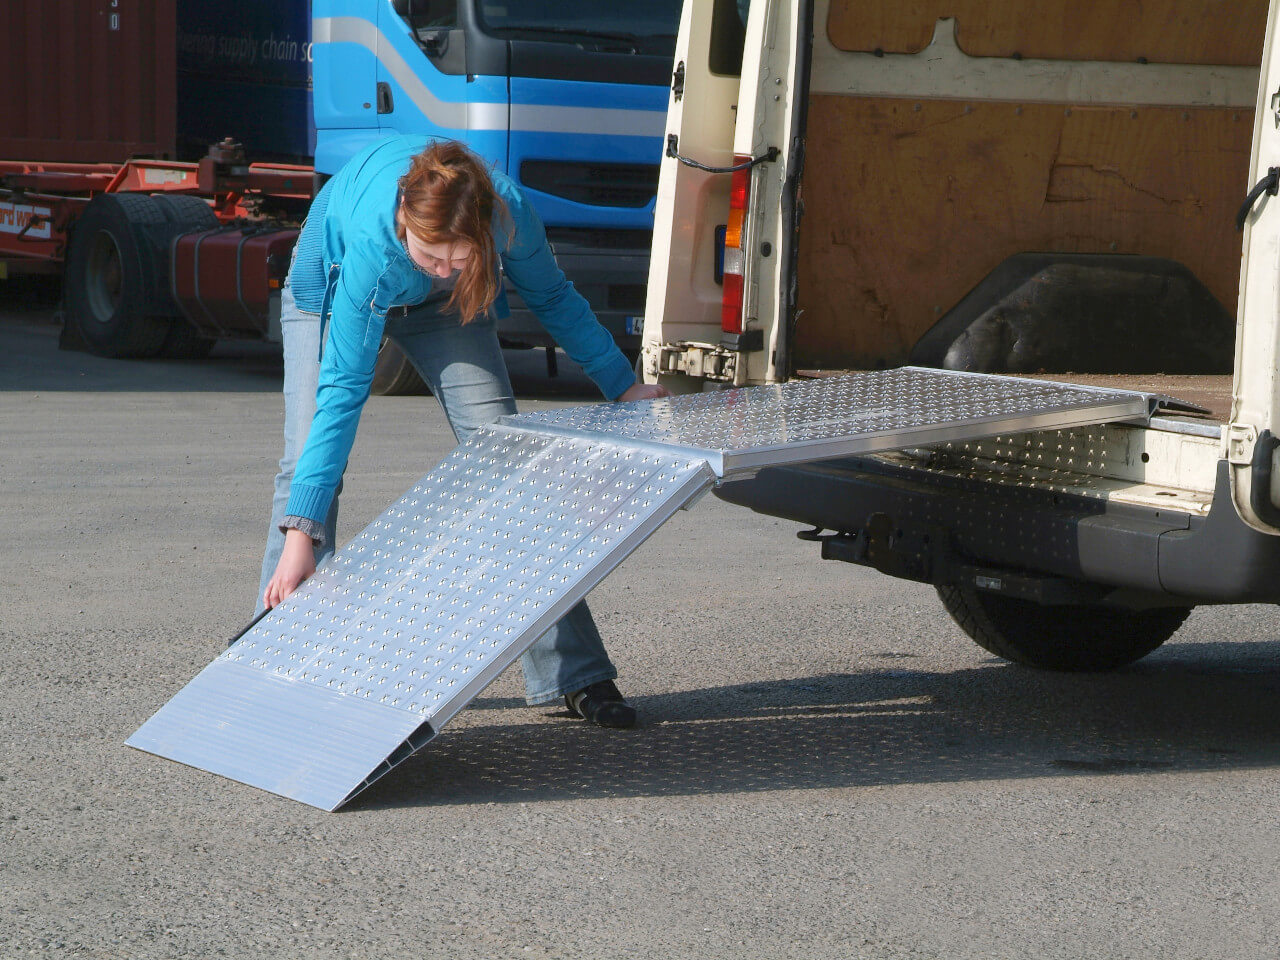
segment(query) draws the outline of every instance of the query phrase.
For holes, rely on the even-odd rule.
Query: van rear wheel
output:
[[[978,645],[996,655],[1022,665],[1049,670],[1083,672],[1110,670],[1136,661],[1159,647],[1183,624],[1193,608],[1185,606],[1132,610],[1095,605],[1048,606],[980,590],[970,585],[945,584],[936,589],[950,616]]]

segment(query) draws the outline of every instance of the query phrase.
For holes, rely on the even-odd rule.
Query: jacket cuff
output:
[[[310,537],[315,544],[322,547],[326,545],[327,536],[323,524],[302,516],[287,515],[283,519],[279,528],[283,532],[289,529],[296,529]]]
[[[619,349],[610,360],[600,368],[591,372],[591,376],[605,397],[611,400],[615,400],[628,389],[637,382],[633,366]]]
[[[291,486],[289,499],[284,512],[285,516],[305,518],[317,523],[323,523],[328,514],[335,493],[329,489],[304,483],[293,482]]]

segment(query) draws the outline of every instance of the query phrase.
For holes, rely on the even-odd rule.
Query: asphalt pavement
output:
[[[560,706],[526,708],[517,669],[503,675],[422,752],[333,815],[125,747],[124,740],[220,651],[251,614],[280,432],[279,352],[264,344],[221,345],[207,361],[111,361],[59,350],[49,302],[0,292],[0,958],[492,958],[1262,958],[1280,955],[1280,788],[1280,618],[1265,606],[1198,609],[1174,639],[1140,663],[1112,674],[1061,676],[1013,667],[984,653],[951,624],[931,589],[818,558],[817,546],[795,539],[796,525],[743,511],[710,497],[675,517],[592,593],[591,604],[643,724],[636,731],[608,732],[570,718]],[[346,476],[341,537],[351,537],[450,449],[449,429],[431,397],[372,398]],[[547,381],[540,353],[510,355],[525,408],[592,401],[591,384],[561,358],[562,377]]]

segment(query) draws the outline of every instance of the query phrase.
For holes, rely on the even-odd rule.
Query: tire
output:
[[[430,395],[429,387],[406,356],[394,342],[384,337],[380,346],[370,393],[383,396]]]
[[[170,222],[181,224],[183,228],[182,232],[213,229],[219,227],[219,221],[211,206],[200,197],[181,194],[167,194],[161,193],[151,195],[151,199],[160,207],[161,211]]]
[[[1054,671],[1091,672],[1110,670],[1132,663],[1158,648],[1183,624],[1192,607],[1165,607],[1134,611],[1095,605],[1048,606],[979,590],[969,585],[938,585],[937,590],[944,606],[955,621],[979,646],[998,656],[1029,667]]]
[[[176,227],[174,234],[209,230],[219,227],[219,221],[208,203],[198,197],[183,195],[155,194],[153,198],[167,218]],[[160,356],[172,359],[201,359],[207,356],[216,344],[218,339],[206,337],[183,315],[173,319],[165,339],[158,352]]]
[[[92,354],[109,357],[148,357],[160,351],[172,324],[170,318],[153,316],[153,303],[157,282],[155,258],[146,233],[167,223],[167,216],[150,195],[126,194],[103,194],[91,201],[75,225],[64,275],[64,293],[69,321],[75,324]]]

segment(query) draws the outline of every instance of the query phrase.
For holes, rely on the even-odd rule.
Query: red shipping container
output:
[[[5,36],[10,54],[0,62],[0,160],[63,162],[122,162],[132,157],[173,158],[176,124],[176,6],[172,0],[1,0],[0,5],[0,36]]]

